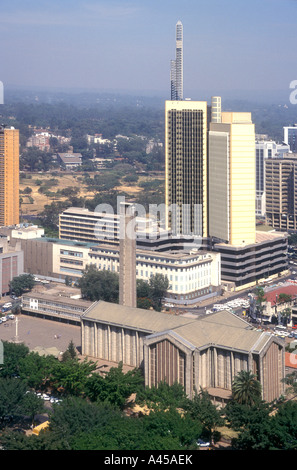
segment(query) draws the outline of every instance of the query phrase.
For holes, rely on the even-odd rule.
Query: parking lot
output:
[[[30,350],[32,350],[37,347],[41,347],[45,348],[54,347],[58,348],[63,353],[67,348],[71,340],[80,352],[81,348],[81,334],[79,326],[71,325],[64,323],[22,315],[17,315],[14,320],[9,320],[1,324],[0,325],[0,340],[9,341],[14,341],[16,334],[16,327],[18,332],[18,341],[28,346]],[[18,321],[16,325],[16,317]]]

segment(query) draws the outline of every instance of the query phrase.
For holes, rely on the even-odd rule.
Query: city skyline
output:
[[[296,0],[263,0],[260,4],[253,0],[248,3],[229,1],[223,3],[218,0],[207,2],[188,0],[181,5],[180,2],[165,0],[161,2],[109,1],[104,0],[83,2],[79,0],[67,0],[63,3],[31,0],[24,4],[17,0],[2,5],[0,23],[1,31],[0,78],[6,89],[13,87],[35,87],[105,91],[114,90],[138,93],[163,94],[165,99],[170,98],[169,75],[169,62],[174,53],[174,26],[179,19],[183,24],[184,34],[184,97],[199,100],[207,99],[206,93],[228,97],[268,97],[272,100],[289,99],[289,85],[297,76],[295,62],[292,58],[292,46],[296,38],[295,21],[297,6]]]

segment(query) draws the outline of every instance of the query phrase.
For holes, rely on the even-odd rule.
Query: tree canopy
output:
[[[109,302],[117,303],[119,296],[119,278],[118,274],[110,271],[104,270],[99,270],[93,265],[88,265],[84,271],[83,275],[80,279],[79,283],[82,295],[85,298],[92,301],[103,300]]]
[[[249,371],[241,370],[233,380],[232,389],[232,395],[234,400],[240,404],[252,405],[258,402],[261,398],[261,384],[256,378],[255,374],[254,374]]]
[[[10,290],[15,293],[16,296],[20,296],[25,292],[29,291],[33,288],[35,284],[34,277],[32,274],[22,274],[18,276],[13,278],[10,282]]]

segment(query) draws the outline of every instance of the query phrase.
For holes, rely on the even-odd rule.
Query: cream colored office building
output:
[[[180,233],[184,234],[193,233],[200,236],[207,236],[207,102],[193,101],[166,101],[165,106],[165,157],[166,173],[165,177],[166,203],[167,208],[175,206],[181,209],[181,217],[177,221],[168,209],[166,222],[167,228],[171,228],[173,233]]]
[[[166,296],[173,301],[176,300],[189,301],[200,297],[207,296],[218,290],[221,283],[221,274],[220,254],[213,252],[206,252],[202,250],[195,252],[158,252],[136,249],[136,278],[148,282],[152,275],[161,274],[168,278],[169,284],[169,289]],[[120,269],[119,256],[119,248],[114,246],[102,245],[92,246],[89,252],[89,264],[94,264],[98,270],[106,270],[119,273]]]
[[[209,235],[225,241],[232,245],[243,245],[255,243],[256,237],[255,202],[255,130],[250,113],[222,112],[221,117],[221,122],[211,122],[209,134]]]

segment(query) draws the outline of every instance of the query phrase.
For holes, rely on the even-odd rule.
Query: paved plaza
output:
[[[49,348],[54,347],[60,350],[60,352],[64,352],[67,348],[71,340],[80,352],[81,350],[81,331],[80,326],[71,325],[60,322],[37,318],[24,315],[18,315],[18,321],[17,325],[19,342],[25,344],[31,350],[37,347]],[[16,334],[16,324],[15,320],[8,320],[7,322],[0,324],[0,340],[5,341],[14,341]]]

